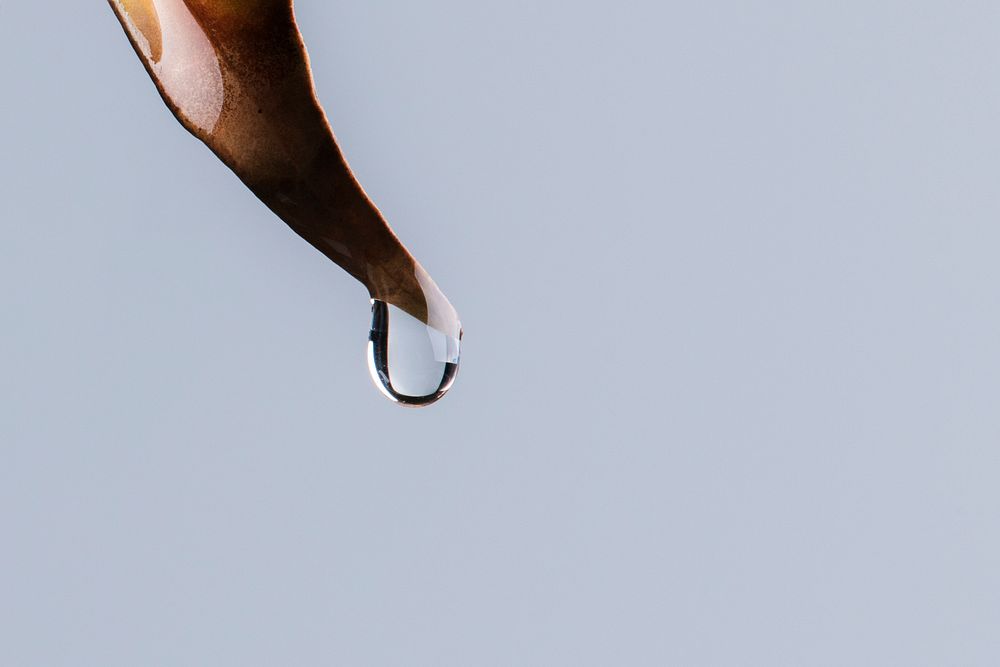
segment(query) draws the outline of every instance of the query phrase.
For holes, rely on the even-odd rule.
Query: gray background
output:
[[[463,373],[448,399],[420,413],[395,408],[371,387],[363,358],[369,310],[363,289],[290,232],[168,114],[103,1],[0,4],[0,317],[0,665],[261,665],[996,665],[1000,660],[1000,411],[1000,129],[1000,7],[994,2],[590,2],[449,0],[297,3],[322,98],[358,177],[461,312],[466,332]]]

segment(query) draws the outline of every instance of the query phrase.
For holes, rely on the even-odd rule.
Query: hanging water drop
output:
[[[456,321],[454,330],[446,332],[425,323],[397,307],[379,300],[372,300],[372,323],[368,346],[368,364],[373,381],[383,394],[398,404],[411,407],[423,407],[431,404],[443,397],[451,387],[457,374],[460,358],[461,328]]]

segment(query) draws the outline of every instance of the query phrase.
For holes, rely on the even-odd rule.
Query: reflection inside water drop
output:
[[[416,407],[426,406],[440,399],[450,388],[457,374],[460,355],[460,328],[456,337],[426,324],[397,307],[378,300],[372,300],[372,323],[368,347],[369,370],[376,385],[387,397],[399,404]]]

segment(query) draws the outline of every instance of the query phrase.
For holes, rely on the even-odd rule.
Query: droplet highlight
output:
[[[368,364],[373,381],[385,396],[400,405],[411,407],[422,407],[434,403],[446,394],[455,380],[460,362],[460,327],[457,337],[428,325],[399,308],[379,300],[372,300],[372,322],[368,346]]]

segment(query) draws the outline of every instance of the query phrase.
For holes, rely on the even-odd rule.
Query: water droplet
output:
[[[455,332],[445,332],[428,325],[399,308],[379,300],[372,300],[372,323],[368,346],[368,362],[373,381],[383,394],[396,403],[412,407],[422,407],[437,402],[451,387],[459,370],[461,328],[456,324]]]

